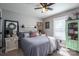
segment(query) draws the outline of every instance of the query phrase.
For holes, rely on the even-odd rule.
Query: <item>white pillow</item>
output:
[[[29,37],[30,36],[29,33],[24,33],[24,37]]]

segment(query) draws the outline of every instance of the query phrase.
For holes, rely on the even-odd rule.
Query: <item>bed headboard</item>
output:
[[[36,27],[35,29],[34,26],[28,26],[30,27],[26,27],[21,30],[21,32],[28,32],[32,31],[33,32],[37,31]]]

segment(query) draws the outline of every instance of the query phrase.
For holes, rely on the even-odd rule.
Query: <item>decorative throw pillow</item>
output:
[[[24,38],[24,33],[20,32],[19,31],[19,36],[20,40],[22,38]]]
[[[24,37],[29,37],[30,36],[29,33],[24,33]]]
[[[30,38],[31,37],[36,37],[37,36],[37,32],[31,32]]]

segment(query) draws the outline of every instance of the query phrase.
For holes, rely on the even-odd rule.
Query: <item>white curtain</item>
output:
[[[66,22],[64,21],[66,21],[68,17],[67,16],[63,16],[63,17],[54,18],[53,22],[54,28],[54,37],[56,37],[58,39],[62,40],[66,40],[65,30],[65,26]]]

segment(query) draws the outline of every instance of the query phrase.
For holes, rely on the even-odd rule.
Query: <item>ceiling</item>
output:
[[[18,13],[28,16],[31,16],[41,18],[45,18],[58,13],[66,11],[72,9],[79,7],[79,3],[57,3],[49,7],[53,8],[53,10],[51,11],[49,11],[45,13],[41,13],[41,10],[36,10],[33,8],[38,7],[41,5],[38,3],[0,3],[0,8],[12,11]]]

